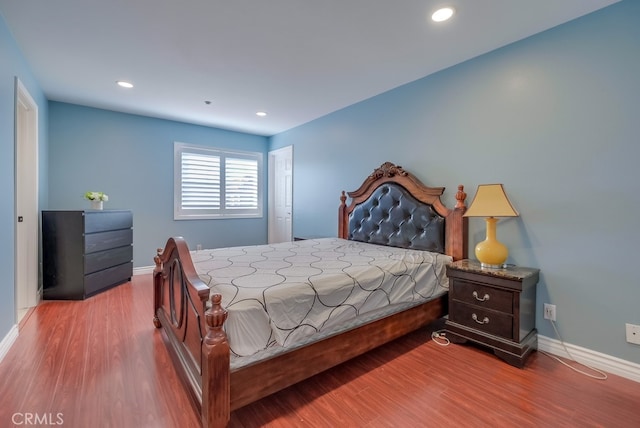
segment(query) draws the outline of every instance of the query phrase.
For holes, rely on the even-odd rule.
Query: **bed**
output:
[[[232,411],[352,358],[428,324],[447,313],[447,279],[443,272],[449,261],[465,258],[467,253],[467,230],[464,186],[458,186],[455,207],[449,209],[440,200],[445,188],[427,187],[402,167],[386,162],[374,170],[355,192],[341,192],[338,216],[338,236],[251,247],[190,251],[183,237],[171,237],[154,258],[154,326],[160,328],[175,365],[200,413],[203,427],[226,426]]]

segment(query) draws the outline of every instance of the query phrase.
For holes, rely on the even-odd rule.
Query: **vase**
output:
[[[103,210],[103,201],[99,200],[91,200],[91,208],[95,210]]]

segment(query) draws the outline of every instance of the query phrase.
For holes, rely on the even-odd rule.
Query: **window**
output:
[[[174,219],[206,219],[262,217],[262,153],[235,151],[191,145],[174,142]]]

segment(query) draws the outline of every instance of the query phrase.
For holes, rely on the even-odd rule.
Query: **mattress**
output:
[[[388,312],[387,308],[414,306],[442,295],[448,290],[448,280],[445,274],[446,265],[452,261],[451,257],[436,253],[383,246],[336,238],[322,238],[265,245],[193,251],[191,255],[198,275],[212,291],[222,295],[222,305],[228,310],[229,316],[224,326],[232,354],[232,365],[234,357],[247,357],[276,348],[291,348],[301,343],[307,343],[315,336],[324,336],[331,331],[338,331],[360,319],[369,319],[372,314]]]

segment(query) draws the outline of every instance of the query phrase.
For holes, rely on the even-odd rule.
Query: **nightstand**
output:
[[[446,333],[452,343],[464,343],[469,341],[491,348],[495,355],[512,365],[522,368],[531,352],[537,348],[537,332],[535,326],[536,285],[539,278],[539,270],[525,267],[510,267],[502,269],[486,269],[481,267],[479,262],[472,260],[460,260],[447,266],[447,275],[449,279],[449,317],[446,323]]]

